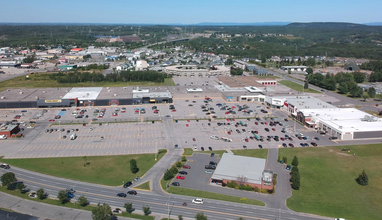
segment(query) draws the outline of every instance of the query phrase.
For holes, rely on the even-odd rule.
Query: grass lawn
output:
[[[57,84],[57,81],[50,79],[49,75],[53,73],[36,73],[32,75],[29,75],[29,78],[26,78],[26,76],[22,76],[7,80],[2,82],[0,86],[0,91],[10,88],[44,88],[48,87],[52,88],[59,87],[116,87],[137,86],[176,86],[172,78],[166,78],[163,83],[151,82],[98,82],[68,83],[61,83]]]
[[[193,153],[193,149],[191,148],[184,148],[184,151],[182,155],[185,156],[191,156]]]
[[[139,154],[135,155],[106,156],[84,157],[74,157],[52,158],[42,158],[20,159],[1,159],[1,162],[11,164],[9,165],[29,170],[54,176],[87,182],[112,186],[122,185],[124,181],[131,181],[137,176],[141,176],[144,174],[156,163],[155,158],[155,154]],[[135,174],[131,173],[130,168],[130,163],[128,162],[132,159],[136,159],[139,172]],[[162,158],[165,153],[158,153],[158,161]],[[84,166],[86,162],[91,164]]]
[[[178,187],[170,186],[168,190],[166,190],[170,193],[184,195],[196,197],[198,197],[206,199],[212,199],[226,201],[240,203],[254,205],[261,206],[265,206],[265,203],[262,202],[257,200],[251,199],[246,199],[245,201],[241,201],[241,197],[232,196],[204,191],[197,190]]]
[[[236,155],[252,157],[267,159],[268,153],[268,149],[249,149],[245,150],[232,150],[232,152]]]
[[[279,81],[279,83],[288,87],[294,90],[301,92],[303,92],[303,91],[307,93],[321,93],[318,91],[310,88],[306,89],[303,89],[303,85],[298,84],[294,82],[286,80],[283,80]]]
[[[86,206],[84,207],[74,203],[68,202],[64,204],[61,204],[58,200],[52,199],[47,198],[43,200],[37,199],[33,199],[28,196],[29,193],[24,193],[26,194],[21,193],[17,190],[8,190],[4,187],[0,187],[0,191],[14,196],[33,201],[40,202],[52,205],[64,207],[74,209],[79,209],[83,210],[92,211],[95,206],[91,205]],[[131,218],[147,220],[152,220],[156,219],[152,216],[145,216],[137,214],[124,212],[120,215],[116,215],[119,216],[129,217]]]
[[[220,157],[224,154],[222,153],[227,153],[227,151],[225,150],[215,150],[211,151],[199,151],[196,153],[204,153],[208,154],[215,153],[215,155],[219,155],[219,158],[222,158]]]
[[[380,183],[382,179],[381,167],[382,163],[382,144],[377,144],[373,145],[341,146],[310,148],[295,148],[291,149],[280,148],[279,153],[280,157],[286,156],[290,165],[294,156],[297,156],[299,160],[299,168],[301,179],[301,187],[299,191],[293,190],[292,197],[287,200],[287,206],[294,211],[310,213],[326,216],[335,217],[339,217],[352,220],[356,220],[360,219],[365,220],[379,219],[382,214],[382,186]],[[359,186],[355,180],[364,168],[369,178],[369,186]],[[351,149],[350,153],[341,151],[342,147]],[[352,156],[354,152],[357,156]]]
[[[150,181],[148,181],[136,187],[133,188],[137,189],[147,190],[150,191],[151,190],[150,185]]]

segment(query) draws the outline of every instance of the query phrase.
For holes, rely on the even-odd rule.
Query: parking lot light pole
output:
[[[169,201],[171,197],[172,193],[170,193],[167,203],[168,209],[168,219],[170,219],[170,211],[169,207],[170,205]]]

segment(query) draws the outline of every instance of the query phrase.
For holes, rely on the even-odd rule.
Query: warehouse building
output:
[[[273,189],[273,172],[269,170],[266,170],[266,159],[241,156],[234,155],[229,153],[224,153],[220,161],[217,166],[215,171],[211,178],[211,182],[224,186],[230,181],[234,181],[240,184],[250,184],[253,188],[257,187],[260,189],[266,189],[270,190]]]

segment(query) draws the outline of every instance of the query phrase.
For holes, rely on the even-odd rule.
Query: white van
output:
[[[76,137],[76,133],[74,133],[70,136],[70,140],[75,140],[77,136]]]
[[[7,135],[3,134],[4,135],[0,135],[0,139],[7,139]]]
[[[71,114],[73,116],[75,116],[79,113],[77,111],[73,111]]]

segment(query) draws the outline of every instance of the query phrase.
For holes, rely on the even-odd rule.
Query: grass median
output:
[[[133,180],[137,176],[142,176],[158,161],[155,161],[155,154],[137,154],[135,155],[101,156],[70,157],[54,158],[42,158],[20,159],[0,159],[0,161],[20,168],[54,176],[64,178],[86,182],[112,186],[122,185],[124,182]],[[137,162],[137,166],[139,169],[139,173],[133,174],[130,170],[130,160],[134,158]],[[167,151],[160,150],[157,156],[159,161]]]
[[[184,148],[184,152],[183,152],[182,156],[192,156],[193,152],[193,149],[191,148]]]
[[[136,187],[133,188],[135,189],[139,189],[146,190],[150,191],[151,190],[150,185],[150,181],[148,181]]]
[[[251,157],[267,159],[268,153],[268,149],[249,149],[245,150],[232,150],[232,151],[235,155]]]
[[[303,85],[298,84],[294,82],[286,80],[282,80],[277,83],[279,83],[288,87],[292,89],[300,92],[313,93],[321,93],[318,91],[310,88],[306,89],[303,88]]]
[[[294,156],[298,156],[301,187],[299,190],[293,190],[291,198],[287,199],[287,206],[291,209],[295,211],[315,214],[324,216],[339,217],[347,219],[361,219],[366,220],[379,219],[382,214],[382,189],[380,183],[382,177],[380,169],[382,158],[382,144],[377,144],[373,145],[343,146],[308,148],[279,149],[279,154],[281,158],[285,156],[290,164]],[[364,169],[369,178],[369,185],[365,186],[359,186],[355,180]],[[343,148],[349,148],[350,152],[340,150]]]

